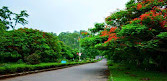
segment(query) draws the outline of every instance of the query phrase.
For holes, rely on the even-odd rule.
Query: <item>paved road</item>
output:
[[[77,66],[75,66],[68,68],[62,69],[51,71],[44,72],[33,74],[26,75],[24,76],[20,76],[12,78],[4,79],[5,80],[0,80],[1,81],[107,81],[107,77],[105,76],[104,71],[107,70],[106,61],[107,60],[102,60],[102,61],[95,63],[86,64]]]

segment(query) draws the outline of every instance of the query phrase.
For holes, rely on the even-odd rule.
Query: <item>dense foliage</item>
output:
[[[89,36],[90,38],[91,34],[84,30],[80,30],[79,32],[75,31],[73,33],[69,32],[63,32],[58,35],[59,40],[60,40],[65,43],[63,44],[66,45],[74,49],[71,50],[75,50],[74,58],[78,58],[78,55],[75,55],[79,53],[79,52],[82,53],[81,59],[82,57],[82,59],[91,58],[95,58],[95,56],[100,54],[100,51],[94,48],[95,47],[91,47],[87,46],[86,48],[88,48],[90,49],[85,49],[85,47],[83,47],[83,45],[86,46],[88,44],[94,43],[92,42],[94,41],[91,41],[95,39],[90,40],[89,41]],[[98,23],[96,24],[98,27],[98,29],[102,29],[99,27],[104,27],[102,26],[104,23],[102,24]],[[93,33],[97,33],[94,31],[98,31],[96,29],[92,29],[90,30],[95,32]],[[71,53],[70,52],[70,51],[65,51],[67,52]],[[63,50],[64,53],[65,50]],[[84,40],[82,39],[85,38]],[[88,41],[87,39],[88,37]]]
[[[82,57],[87,58],[95,58],[95,56],[101,55],[101,53],[102,51],[97,49],[95,45],[98,43],[103,43],[103,41],[108,37],[103,37],[95,36],[93,37],[86,37],[80,40],[81,48],[82,46],[82,53],[83,53]]]
[[[167,71],[167,62],[166,64],[167,52],[167,41],[166,37],[167,29],[167,1],[165,0],[130,0],[126,5],[126,9],[124,10],[119,10],[113,13],[105,19],[105,26],[104,26],[100,28],[104,28],[104,30],[98,29],[95,24],[95,28],[94,28],[90,30],[99,30],[99,31],[96,37],[90,37],[89,40],[90,40],[97,37],[97,36],[102,37],[108,37],[108,39],[105,39],[102,44],[102,42],[95,42],[96,44],[93,43],[86,46],[95,46],[97,49],[102,50],[104,55],[107,55],[107,57],[115,62],[120,62],[126,64],[132,64],[137,66],[141,68],[156,70]],[[94,31],[90,32],[94,33]]]
[[[66,45],[61,41],[59,41],[58,37],[51,33],[44,32],[37,30],[25,28],[18,28],[20,29],[8,31],[4,32],[2,37],[3,39],[0,44],[0,61],[3,62],[16,62],[21,59],[24,63],[25,62],[29,60],[26,58],[30,57],[32,61],[32,58],[35,60],[38,58],[32,56],[39,56],[39,61],[44,62],[49,62],[58,61],[58,62],[63,59],[69,59],[67,60],[74,59],[72,58],[78,59],[77,50],[73,49],[70,47]]]
[[[79,41],[78,40],[80,36],[80,32],[75,31],[75,32],[72,33],[68,32],[61,32],[58,36],[60,41],[62,41],[66,44],[64,45],[67,45],[74,49],[78,49],[79,47]]]
[[[58,38],[53,36],[52,34],[43,32],[38,30],[36,30],[25,28],[20,28],[17,30],[6,31],[3,35],[4,39],[3,40],[0,44],[1,44],[0,46],[1,52],[0,50],[1,57],[1,61],[8,62],[6,61],[13,62],[20,60],[18,59],[23,59],[21,60],[26,61],[26,59],[25,58],[34,53],[38,54],[42,59],[40,60],[45,62],[49,61],[53,61],[60,56],[57,54],[59,54],[61,50],[61,47],[59,43]]]

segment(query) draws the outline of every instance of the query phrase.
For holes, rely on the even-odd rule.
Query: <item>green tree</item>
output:
[[[96,36],[103,37],[108,37],[108,38],[107,42],[106,40],[102,41],[105,43],[94,42],[96,43],[95,47],[98,49],[102,49],[104,54],[107,55],[108,59],[113,60],[116,62],[119,62],[128,64],[132,64],[142,68],[153,69],[155,70],[158,69],[162,71],[167,71],[166,66],[167,68],[166,59],[167,58],[166,51],[166,35],[165,37],[167,30],[167,15],[166,10],[167,12],[166,4],[167,6],[166,0],[130,0],[126,5],[126,9],[124,10],[117,10],[117,11],[113,13],[105,19],[106,26],[102,32],[102,30],[98,30],[96,31],[101,33]],[[95,38],[93,37],[88,40]],[[91,43],[90,45],[91,45],[95,43]],[[96,29],[96,27],[92,29]]]
[[[22,11],[18,14],[13,12],[8,9],[8,7],[4,6],[3,6],[1,10],[0,8],[0,19],[2,22],[2,23],[8,28],[6,29],[11,28],[15,29],[16,25],[19,24],[23,25],[28,24],[28,22],[25,18],[29,16],[24,9],[23,11]]]
[[[72,33],[68,32],[61,32],[58,36],[60,41],[61,41],[65,42],[63,43],[69,46],[74,49],[78,49],[79,47],[79,41],[78,40],[80,36],[80,32],[75,31],[75,32]]]
[[[2,35],[4,35],[4,39],[0,44],[0,56],[1,60],[0,61],[7,62],[15,62],[21,59],[25,62],[27,57],[32,54],[37,54],[41,57],[40,61],[45,62],[51,62],[55,61],[60,58],[61,47],[59,42],[58,37],[54,36],[53,34],[44,32],[37,30],[25,28],[20,28],[16,30],[7,31]]]
[[[97,23],[94,25],[95,27],[88,30],[92,32],[91,33],[95,34],[103,30],[104,30],[105,26],[105,23]]]

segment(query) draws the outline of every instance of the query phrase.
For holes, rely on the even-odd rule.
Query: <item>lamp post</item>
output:
[[[79,62],[80,60],[80,55],[81,57],[80,50],[80,42],[78,40],[79,46],[79,52],[78,57],[79,55]],[[79,39],[80,41],[80,37],[79,35]]]
[[[82,55],[81,51],[80,42],[81,41],[78,41],[79,45],[79,55],[78,53],[79,57],[79,61],[82,61],[80,59],[81,53]],[[80,40],[81,36],[81,31],[79,35],[79,40]]]

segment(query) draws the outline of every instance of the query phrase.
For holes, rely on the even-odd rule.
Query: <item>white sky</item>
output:
[[[129,1],[130,0],[0,0],[0,8],[2,8],[2,6],[8,6],[11,11],[19,13],[22,10],[27,10],[27,13],[30,15],[27,20],[29,21],[29,24],[24,27],[26,27],[41,30],[47,32],[53,32],[59,34],[60,32],[64,32],[68,31],[72,32],[75,30],[79,31],[80,30],[86,30],[89,28],[93,27],[96,22],[104,22],[105,17],[109,16],[111,12],[116,11],[116,9],[124,9],[125,7],[125,3]],[[24,26],[18,26],[20,27],[15,27],[17,28],[22,27]]]

